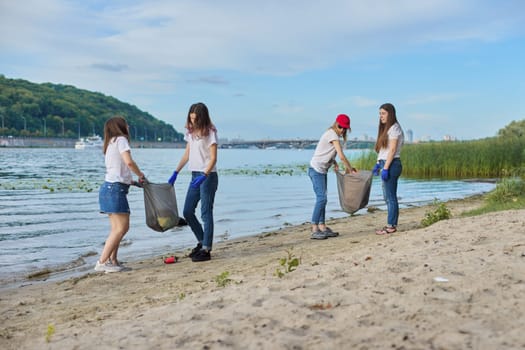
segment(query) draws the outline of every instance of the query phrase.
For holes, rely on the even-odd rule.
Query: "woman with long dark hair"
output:
[[[211,120],[207,106],[203,103],[196,103],[190,107],[187,118],[185,140],[187,142],[185,151],[176,169],[168,182],[173,185],[178,174],[187,163],[192,176],[191,182],[188,188],[183,211],[183,216],[192,230],[198,242],[189,255],[194,262],[210,260],[214,233],[214,226],[213,209],[215,196],[218,186],[218,178],[216,166],[217,160],[217,131]],[[200,200],[202,225],[194,213]]]
[[[383,196],[387,206],[387,225],[375,232],[379,235],[390,234],[397,231],[399,212],[399,208],[397,194],[398,180],[402,172],[402,165],[400,157],[401,150],[404,140],[404,136],[403,131],[397,119],[395,107],[389,103],[385,103],[379,107],[379,124],[375,150],[378,154],[377,163],[373,170],[374,175],[378,175],[381,168],[381,173]]]

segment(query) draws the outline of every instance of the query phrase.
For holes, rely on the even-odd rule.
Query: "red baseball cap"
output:
[[[348,129],[350,128],[350,118],[345,114],[339,114],[336,118],[336,122],[343,128]]]

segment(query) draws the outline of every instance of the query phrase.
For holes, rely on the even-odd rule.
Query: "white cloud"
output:
[[[299,76],[306,72],[323,71],[334,66],[343,67],[359,61],[359,67],[353,67],[360,74],[382,71],[382,63],[370,58],[388,57],[396,53],[405,54],[443,43],[458,48],[464,43],[493,41],[515,35],[523,35],[525,28],[525,3],[520,0],[510,0],[502,2],[467,0],[372,0],[368,1],[330,0],[323,1],[273,0],[258,2],[234,0],[217,1],[169,0],[104,1],[100,0],[38,0],[16,1],[0,0],[0,31],[9,35],[0,35],[0,74],[39,82],[50,81],[102,92],[151,111],[162,111],[161,118],[170,122],[173,114],[167,112],[172,106],[160,106],[157,97],[184,93],[192,88],[221,89],[222,96],[250,96],[239,100],[254,100],[261,90],[242,88],[250,85],[250,79]],[[261,111],[261,125],[287,125],[289,118],[301,116],[319,124],[315,119],[323,113],[312,110],[312,101],[302,100],[300,96],[273,96],[269,93],[264,97],[276,104]],[[342,95],[324,97],[320,110],[330,115],[332,111],[351,107],[375,118],[379,105],[389,92],[361,91],[359,87]],[[418,106],[438,102],[454,102],[462,96],[458,94],[423,91],[403,92],[395,104]],[[413,115],[414,121],[432,116]],[[269,121],[268,111],[274,113],[275,121]],[[400,88],[393,85],[390,90],[394,93]],[[271,89],[266,81],[261,89]],[[183,99],[195,98],[189,92]],[[231,121],[241,117],[231,114]],[[378,86],[389,80],[385,77]],[[261,106],[243,106],[256,109]],[[356,123],[361,122],[357,112]],[[357,85],[348,83],[349,89]]]
[[[213,75],[211,76],[202,76],[195,78],[185,80],[190,83],[204,84],[219,85],[227,85],[230,83],[226,79],[220,76]]]
[[[368,107],[377,106],[377,107],[381,104],[376,100],[374,99],[361,96],[354,96],[350,99],[354,105],[358,107]]]
[[[454,93],[440,93],[442,94],[422,95],[414,96],[407,99],[404,103],[406,105],[426,105],[432,103],[444,102],[457,100],[459,98],[464,96],[466,94]]]
[[[19,49],[53,56],[62,67],[87,66],[101,62],[130,66],[130,73],[158,69],[222,69],[274,73],[290,73],[327,66],[337,61],[372,54],[376,51],[395,51],[407,46],[438,40],[492,39],[500,33],[515,28],[517,21],[524,16],[515,11],[524,7],[520,2],[512,2],[498,11],[489,11],[487,5],[469,1],[435,0],[421,2],[407,0],[401,1],[377,0],[370,2],[346,1],[267,1],[258,3],[241,1],[158,1],[114,2],[101,10],[101,2],[48,1],[3,2],[0,28],[5,34],[9,28],[11,35],[0,38],[1,46],[11,51]],[[463,14],[469,10],[471,21],[466,21]]]
[[[304,111],[304,107],[296,104],[297,103],[291,102],[287,102],[289,103],[281,104],[274,104],[272,107],[273,111],[280,115],[294,115],[300,113]]]
[[[106,71],[115,72],[119,72],[130,69],[127,65],[123,64],[102,63],[95,63],[91,65],[91,68],[98,69]]]

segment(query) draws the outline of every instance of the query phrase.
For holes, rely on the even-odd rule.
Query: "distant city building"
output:
[[[406,133],[407,138],[407,142],[409,143],[413,143],[413,131],[410,129],[408,129]]]
[[[360,141],[375,141],[375,138],[370,136],[366,134],[363,134],[360,139]]]

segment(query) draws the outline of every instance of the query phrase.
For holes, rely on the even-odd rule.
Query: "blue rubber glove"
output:
[[[193,180],[190,185],[193,188],[199,188],[200,185],[206,180],[207,176],[205,175],[200,175]]]
[[[172,175],[169,179],[168,182],[170,185],[174,185],[175,182],[177,177],[178,173],[177,171],[174,171]]]
[[[379,163],[376,163],[373,169],[372,170],[373,175],[377,176],[379,175],[379,171],[381,167]]]
[[[383,181],[387,181],[389,177],[389,170],[387,169],[383,169],[381,172],[381,178]]]

